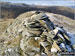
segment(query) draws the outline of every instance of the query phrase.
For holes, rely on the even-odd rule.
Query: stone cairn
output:
[[[4,43],[3,41],[4,45],[3,43],[0,53],[1,51],[0,55],[9,56],[42,56],[42,53],[44,53],[48,56],[52,56],[51,52],[53,51],[57,53],[58,52],[66,52],[68,51],[66,46],[70,46],[68,47],[72,50],[70,51],[74,51],[74,49],[72,45],[71,44],[70,37],[67,33],[63,28],[64,27],[60,27],[54,24],[44,12],[38,11],[34,11],[36,12],[28,12],[23,14],[16,18],[14,22],[12,23],[10,23],[10,25],[8,27],[4,32],[1,37],[4,38]]]

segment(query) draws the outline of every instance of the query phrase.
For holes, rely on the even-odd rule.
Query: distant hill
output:
[[[75,9],[75,6],[68,6],[71,8]]]
[[[74,14],[75,10],[71,8],[62,6],[43,6],[39,5],[41,6],[37,5],[30,5],[22,3],[16,3],[4,2],[0,2],[1,11],[0,18],[3,18],[1,19],[6,18],[15,18],[19,15],[23,13],[28,11],[32,11],[37,10],[44,11],[57,14],[63,15],[72,19],[75,19],[74,16]]]

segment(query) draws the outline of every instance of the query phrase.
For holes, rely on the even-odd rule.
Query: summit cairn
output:
[[[13,52],[14,54],[14,56],[38,56],[42,56],[42,53],[46,54],[48,56],[52,56],[52,53],[50,52],[57,52],[55,53],[60,52],[68,52],[66,45],[67,47],[68,45],[72,52],[73,50],[74,52],[74,49],[71,43],[70,38],[70,37],[67,33],[63,28],[58,26],[53,23],[45,13],[46,12],[36,11],[34,12],[28,12],[23,14],[16,18],[14,22],[12,23],[10,23],[10,24],[6,30],[4,32],[1,37],[6,39],[4,41],[4,42],[2,49],[1,49],[2,51],[0,54],[1,55],[9,56],[13,56]],[[6,49],[2,50],[4,48]],[[53,51],[54,50],[56,51]]]

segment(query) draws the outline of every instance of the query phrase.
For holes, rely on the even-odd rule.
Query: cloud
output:
[[[75,1],[73,0],[60,0],[62,1],[56,0],[1,0],[3,1],[15,3],[21,3],[32,4],[39,5],[43,5],[56,6],[74,6]]]

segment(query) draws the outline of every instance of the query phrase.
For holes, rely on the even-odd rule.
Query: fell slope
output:
[[[1,16],[0,14],[1,18],[15,18],[22,13],[29,11],[39,10],[42,11],[53,13],[63,15],[72,19],[75,19],[74,17],[75,9],[69,8],[70,7],[58,6],[43,6],[39,5],[41,6],[35,5],[31,5],[20,3],[16,3],[4,2],[0,2],[1,10]]]

